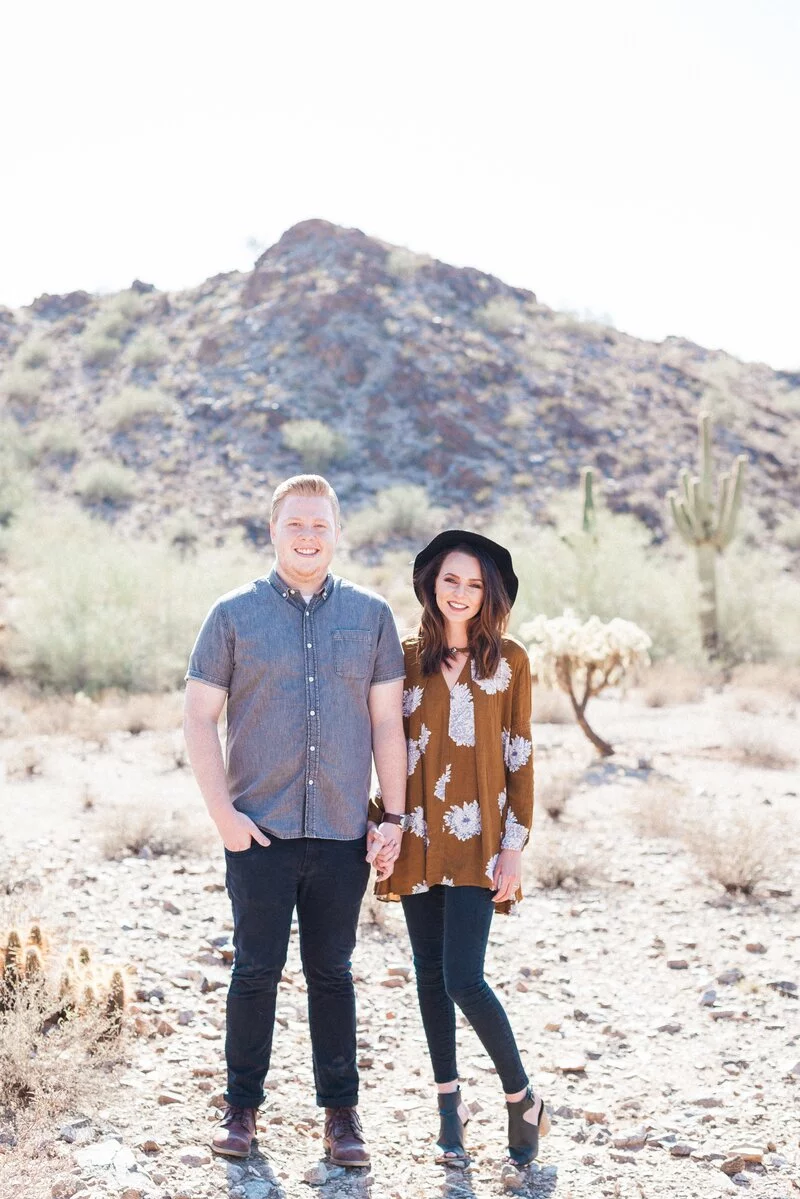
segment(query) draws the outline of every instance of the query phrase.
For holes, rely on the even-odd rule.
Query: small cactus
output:
[[[11,929],[7,935],[3,964],[2,980],[0,978],[0,1010],[8,1010],[15,1006],[23,976],[24,966],[24,957],[21,937],[17,930]]]
[[[41,926],[37,923],[33,923],[30,928],[28,935],[28,944],[37,946],[42,953],[46,948],[44,935],[42,931]]]
[[[87,946],[81,946],[78,950],[78,961],[81,967],[88,967],[91,963],[91,953]]]
[[[581,473],[581,491],[583,512],[582,519],[582,528],[584,533],[594,535],[596,531],[596,514],[593,493],[593,471],[591,467],[583,467]]]
[[[42,955],[36,944],[29,944],[26,950],[25,957],[25,979],[28,984],[44,982],[44,965]]]

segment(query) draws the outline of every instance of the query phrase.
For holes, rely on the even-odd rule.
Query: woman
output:
[[[469,1113],[461,1097],[456,1063],[455,1004],[461,1008],[491,1057],[503,1086],[507,1105],[509,1155],[520,1167],[536,1158],[539,1136],[550,1130],[543,1100],[531,1090],[506,1013],[483,977],[484,958],[493,911],[507,912],[520,897],[521,855],[532,822],[533,776],[531,733],[531,679],[527,653],[517,641],[503,635],[518,586],[509,551],[485,537],[461,530],[448,530],[436,536],[415,558],[413,586],[423,609],[418,633],[403,642],[406,672],[403,707],[408,750],[408,774],[405,831],[397,860],[391,863],[391,849],[377,858],[379,898],[402,900],[414,957],[419,1003],[437,1087],[440,1121],[438,1162],[466,1165],[463,1132]]]

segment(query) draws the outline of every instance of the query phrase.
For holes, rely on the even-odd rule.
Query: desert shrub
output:
[[[101,835],[101,849],[104,856],[111,860],[143,854],[150,856],[190,856],[200,852],[210,842],[210,830],[205,826],[201,829],[192,827],[185,814],[165,811],[161,806],[153,804],[145,807],[117,807],[104,813],[104,825]]]
[[[110,462],[97,462],[85,467],[75,479],[75,489],[85,502],[92,504],[106,503],[113,504],[122,504],[131,500],[136,490],[136,477],[133,471],[119,464]]]
[[[523,315],[518,301],[511,296],[493,296],[484,307],[476,311],[474,315],[477,322],[490,332],[497,334],[503,334],[512,332],[521,328],[523,324]]]
[[[721,639],[727,659],[736,662],[782,659],[788,662],[800,662],[800,581],[784,572],[771,554],[742,546],[734,541],[719,562]]]
[[[555,825],[550,825],[546,832],[535,832],[531,847],[526,855],[526,862],[537,884],[544,889],[555,889],[569,886],[580,887],[585,885],[600,873],[599,865],[594,856],[584,847],[579,844],[571,832],[557,831]]]
[[[76,509],[65,508],[19,519],[10,528],[8,553],[16,578],[15,589],[19,602],[10,634],[8,653],[10,668],[19,676],[56,689],[95,693],[105,688],[158,692],[180,686],[195,635],[213,599],[242,581],[263,573],[263,561],[240,546],[213,548],[183,560],[168,543],[121,538],[114,529]]]
[[[635,830],[640,837],[650,839],[680,839],[685,831],[685,814],[686,796],[684,791],[668,781],[658,783],[646,784],[636,790],[631,799],[627,814]]]
[[[551,774],[547,773],[539,773],[536,780],[535,801],[537,809],[543,809],[552,820],[559,821],[564,814],[568,800],[574,794],[581,776],[571,772],[562,771]]]
[[[386,272],[396,278],[403,280],[412,280],[420,268],[432,260],[428,257],[414,252],[404,247],[394,247],[387,254],[385,266]]]
[[[83,363],[88,366],[107,366],[114,362],[121,349],[121,342],[117,339],[102,333],[84,332],[81,339],[81,355]]]
[[[103,302],[104,311],[108,316],[124,320],[127,326],[138,319],[147,311],[148,302],[143,294],[131,289],[127,289],[105,298]]]
[[[135,337],[126,350],[126,358],[134,368],[153,368],[162,364],[168,360],[169,354],[168,340],[161,334],[152,330],[144,330]]]
[[[39,399],[47,383],[47,372],[41,369],[27,369],[14,363],[5,370],[0,381],[0,393],[7,399],[20,405],[33,406]]]
[[[442,513],[431,505],[426,489],[417,485],[400,484],[379,492],[371,503],[360,510],[346,523],[347,540],[356,547],[382,542],[388,539],[399,538],[407,540],[427,538],[442,521]]]
[[[642,689],[643,702],[649,707],[656,708],[673,705],[701,702],[704,694],[704,679],[701,672],[685,664],[674,661],[663,661],[653,664]]]
[[[730,894],[752,895],[767,880],[780,874],[785,862],[785,832],[781,832],[770,819],[739,811],[721,811],[708,807],[687,823],[683,840],[710,880],[720,885]]]
[[[115,395],[103,400],[98,409],[98,417],[104,427],[114,432],[126,431],[154,417],[163,417],[170,409],[170,401],[160,390],[128,386],[123,388]]]
[[[30,478],[27,468],[27,456],[26,447],[18,427],[14,421],[0,421],[0,528],[7,526],[23,507],[30,495]]]
[[[766,733],[752,728],[738,730],[731,739],[730,752],[732,758],[745,764],[766,769],[785,770],[791,769],[797,762],[796,756],[787,751],[777,740]]]
[[[534,723],[545,724],[571,724],[574,719],[574,714],[569,701],[564,693],[559,689],[548,688],[540,685],[533,688],[532,701],[532,718]]]
[[[107,366],[115,360],[120,351],[123,339],[131,329],[132,323],[141,313],[145,307],[143,298],[134,292],[123,292],[104,301],[94,318],[87,323],[81,336],[81,357],[86,366]]]
[[[800,514],[797,513],[785,519],[776,529],[776,537],[779,542],[790,550],[800,550]]]
[[[51,346],[44,340],[37,338],[30,338],[15,353],[15,360],[24,370],[33,370],[47,366],[51,357]]]
[[[76,426],[65,420],[51,420],[40,425],[33,438],[33,452],[37,459],[51,458],[65,463],[75,459],[79,454],[81,446],[81,436]]]
[[[314,472],[323,471],[333,463],[341,460],[346,457],[349,451],[349,446],[346,438],[319,420],[288,420],[281,427],[281,434],[283,442],[286,447],[299,455],[306,470]]]

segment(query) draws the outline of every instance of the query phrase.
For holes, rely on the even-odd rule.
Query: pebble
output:
[[[683,959],[671,959],[666,962],[669,969],[676,970],[684,970],[689,968],[689,964],[687,960]]]
[[[622,1164],[634,1164],[636,1160],[632,1154],[615,1151],[610,1151],[610,1156],[612,1160]]]
[[[245,1199],[268,1199],[273,1190],[272,1184],[264,1179],[253,1179],[244,1184],[242,1192]]]
[[[689,1157],[696,1151],[696,1147],[690,1143],[686,1142],[677,1142],[669,1147],[669,1151],[672,1157]]]
[[[647,1128],[643,1124],[633,1129],[628,1130],[619,1134],[612,1139],[612,1143],[616,1149],[633,1149],[637,1150],[643,1148],[647,1140]]]
[[[703,992],[699,1001],[700,1006],[712,1007],[716,1001],[717,997],[717,990],[710,988]]]
[[[763,1151],[755,1147],[751,1146],[743,1147],[738,1146],[729,1151],[732,1156],[743,1159],[745,1163],[761,1163],[763,1160]]]
[[[767,982],[767,986],[784,996],[790,998],[798,998],[798,984],[793,981],[781,980]]]
[[[717,982],[724,985],[733,985],[743,980],[745,976],[743,972],[737,968],[732,968],[721,973],[717,978]]]
[[[745,945],[746,951],[753,954],[763,954],[767,952],[766,946],[759,942],[750,942]]]
[[[584,1118],[588,1124],[607,1124],[607,1116],[604,1110],[597,1108],[586,1108],[583,1113]]]
[[[82,1188],[82,1183],[77,1179],[72,1178],[68,1179],[59,1179],[54,1182],[51,1187],[51,1193],[52,1199],[71,1199]]]
[[[586,1061],[584,1057],[580,1055],[573,1055],[571,1056],[566,1056],[557,1060],[555,1064],[557,1070],[563,1073],[583,1073],[586,1069]]]
[[[328,1171],[326,1167],[323,1163],[318,1163],[305,1171],[303,1180],[313,1186],[322,1186],[328,1181]]]
[[[725,1159],[719,1167],[722,1172],[731,1177],[743,1171],[745,1167],[745,1162],[743,1158],[738,1156]]]
[[[505,1190],[515,1191],[521,1189],[524,1185],[524,1178],[522,1174],[516,1167],[509,1163],[502,1166],[501,1175],[501,1181]]]
[[[657,1032],[664,1032],[672,1035],[676,1034],[682,1030],[682,1024],[676,1021],[670,1021],[658,1027]]]
[[[181,909],[176,906],[171,900],[167,899],[162,902],[162,909],[169,914],[177,915],[181,914]]]
[[[157,1097],[157,1103],[163,1106],[183,1102],[183,1097],[180,1093],[165,1090],[159,1093]]]
[[[404,987],[406,981],[403,977],[394,975],[395,976],[390,976],[381,980],[381,985],[388,988]]]
[[[689,1101],[689,1106],[694,1107],[700,1107],[705,1109],[718,1108],[723,1107],[723,1101],[720,1097],[713,1095],[701,1095],[693,1098]]]
[[[189,1167],[198,1167],[210,1164],[212,1159],[209,1153],[203,1148],[198,1148],[182,1153],[179,1160],[182,1164]]]

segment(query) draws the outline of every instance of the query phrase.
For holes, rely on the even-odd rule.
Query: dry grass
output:
[[[3,1194],[30,1194],[30,1165],[50,1136],[53,1120],[86,1105],[98,1106],[111,1085],[113,1069],[121,1064],[125,1036],[122,1015],[125,1004],[125,984],[122,970],[96,972],[90,951],[84,947],[76,952],[53,956],[41,928],[35,924],[23,936],[13,931],[5,935],[0,953],[0,1135],[8,1148],[3,1158],[3,1178],[7,1187],[16,1173],[26,1185],[17,1191],[3,1190]]]
[[[166,812],[159,806],[152,804],[144,807],[118,807],[101,812],[100,845],[101,851],[108,860],[117,860],[130,856],[156,857],[161,856],[188,856],[199,855],[207,851],[211,842],[210,826],[191,823],[197,818],[176,811]]]
[[[6,778],[18,780],[30,779],[42,773],[45,761],[45,756],[41,747],[34,742],[26,742],[5,760]]]
[[[686,813],[686,792],[669,782],[647,784],[637,789],[631,799],[627,814],[638,836],[648,839],[680,839],[684,832]]]
[[[535,795],[536,808],[544,810],[553,821],[558,821],[564,814],[568,800],[574,793],[580,781],[580,775],[569,771],[563,771],[558,773],[537,775]]]
[[[601,873],[600,866],[596,856],[578,843],[572,830],[555,832],[552,825],[547,831],[534,837],[531,848],[528,865],[536,884],[546,890],[568,887],[578,888],[586,885]]]
[[[703,699],[704,691],[708,679],[704,673],[692,667],[674,661],[662,661],[653,665],[641,690],[643,701],[649,707],[655,708],[699,702]]]
[[[753,767],[776,770],[789,770],[797,764],[796,756],[786,751],[780,743],[763,731],[752,729],[738,731],[733,735],[730,746],[730,757],[734,760]]]
[[[800,701],[800,667],[778,662],[765,662],[763,663],[746,663],[735,668],[732,674],[731,684],[733,688],[751,691],[760,691],[777,697]]]
[[[73,695],[46,695],[36,689],[12,684],[0,690],[0,734],[7,736],[59,735],[72,736],[104,746],[110,734],[117,731],[125,731],[136,734],[146,731],[171,732],[178,729],[181,723],[182,692],[132,695],[110,690],[93,699],[80,693]]]
[[[685,846],[693,854],[710,880],[722,886],[727,893],[734,895],[752,896],[764,882],[781,874],[786,861],[785,836],[772,820],[762,816],[740,812],[729,813],[711,809],[697,816],[686,825],[684,835]]]
[[[565,693],[559,690],[538,685],[533,688],[532,699],[532,718],[534,723],[545,724],[569,724],[574,722],[574,714],[569,700]]]

